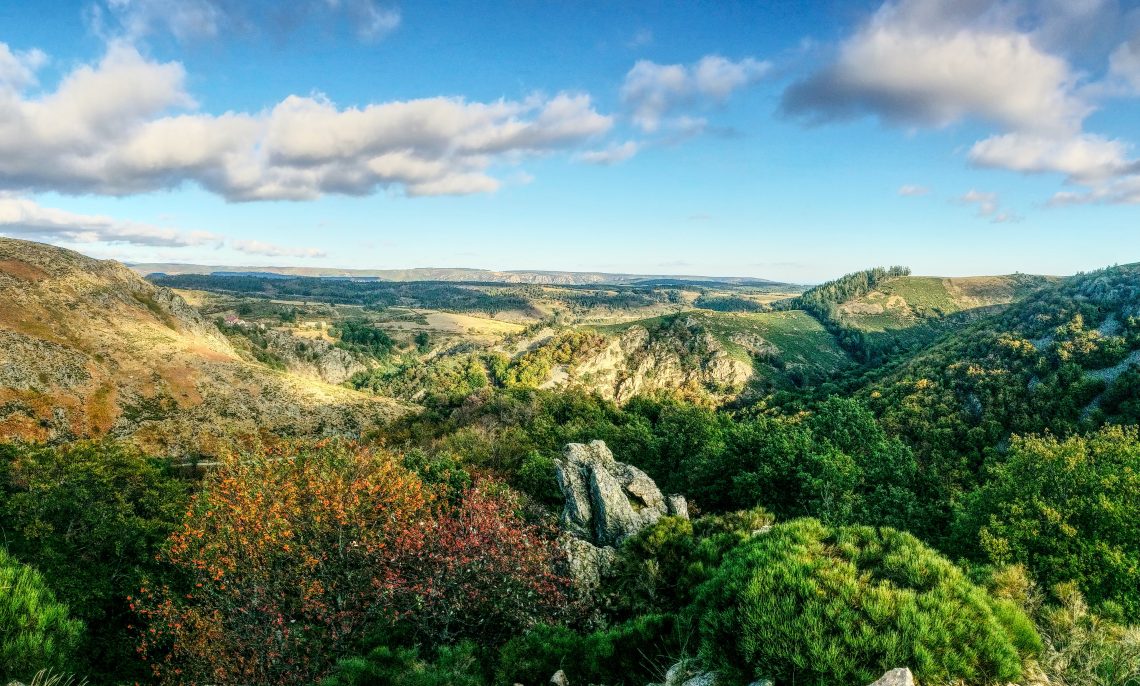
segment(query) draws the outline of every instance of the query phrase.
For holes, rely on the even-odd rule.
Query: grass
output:
[[[1016,302],[1046,282],[1046,278],[1024,275],[954,278],[913,276],[891,279],[879,285],[876,290],[841,307],[841,319],[847,324],[868,332],[891,332],[911,328],[933,319],[974,309]]]

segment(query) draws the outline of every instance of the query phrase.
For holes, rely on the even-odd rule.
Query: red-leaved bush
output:
[[[460,495],[457,505],[449,505],[392,455],[337,443],[224,459],[224,465],[207,477],[162,556],[171,568],[170,583],[144,587],[131,603],[143,620],[140,654],[150,662],[159,681],[170,684],[313,684],[339,659],[351,653],[368,629],[403,622],[418,637],[435,643],[464,637],[495,645],[537,621],[554,617],[561,605],[564,580],[556,574],[557,546],[543,532],[520,519],[504,486],[484,481]]]
[[[497,645],[539,621],[551,622],[564,612],[568,580],[558,572],[561,554],[549,532],[525,522],[516,513],[518,502],[502,484],[484,480],[465,491],[458,505],[441,510],[409,576],[413,584],[408,599],[412,604],[408,610],[419,638],[435,645],[468,638],[487,645]]]

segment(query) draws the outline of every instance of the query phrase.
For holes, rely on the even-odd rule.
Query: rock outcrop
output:
[[[668,514],[687,516],[687,504],[683,496],[673,495],[667,499],[649,476],[637,468],[617,461],[603,441],[595,440],[588,444],[567,444],[562,459],[557,461],[557,480],[566,500],[562,516],[562,527],[574,536],[598,546],[615,546]]]
[[[565,447],[562,458],[556,461],[558,482],[565,500],[561,522],[564,532],[561,545],[567,556],[570,573],[579,592],[587,596],[594,591],[617,559],[616,546],[666,515],[688,517],[687,501],[680,495],[663,496],[653,480],[640,469],[617,461],[603,441],[596,440],[586,444],[571,443]]]
[[[911,672],[908,668],[897,668],[888,672],[869,686],[915,686],[914,678]]]

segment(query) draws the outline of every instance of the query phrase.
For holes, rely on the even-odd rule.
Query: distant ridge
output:
[[[216,266],[176,263],[140,263],[126,265],[141,276],[156,274],[173,275],[195,274],[208,275],[237,275],[266,277],[281,276],[354,278],[401,282],[410,281],[441,281],[552,285],[578,285],[601,284],[625,285],[638,284],[661,286],[674,283],[698,285],[709,284],[764,287],[790,285],[783,282],[751,277],[717,277],[682,275],[656,275],[589,272],[523,270],[501,271],[467,268],[438,268],[382,269],[377,270],[332,268],[293,267]]]

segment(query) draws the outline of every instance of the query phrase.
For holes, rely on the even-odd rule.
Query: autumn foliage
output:
[[[558,550],[548,533],[535,526],[526,524],[515,512],[517,504],[506,489],[497,482],[483,480],[465,492],[459,504],[443,510],[433,523],[433,530],[415,562],[410,613],[418,619],[414,625],[420,638],[434,644],[470,639],[489,645],[497,645],[534,624],[536,619],[550,622],[566,611],[566,579],[555,571],[558,567]]]
[[[500,641],[536,622],[537,613],[554,612],[561,600],[553,543],[512,513],[512,501],[493,483],[478,485],[448,503],[392,455],[339,444],[267,454],[234,456],[208,478],[188,509],[183,525],[171,538],[163,556],[181,583],[142,588],[134,606],[144,620],[140,650],[162,682],[185,684],[312,684],[355,648],[368,630],[396,625],[412,628],[418,638],[443,641],[459,636]]]

